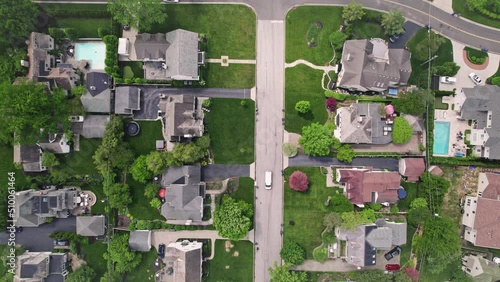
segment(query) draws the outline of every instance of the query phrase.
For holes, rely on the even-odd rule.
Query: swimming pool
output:
[[[75,50],[75,56],[77,60],[86,60],[90,61],[90,68],[98,70],[104,70],[105,66],[105,61],[106,47],[103,42],[85,42],[81,43],[76,43]]]
[[[436,121],[435,123],[434,121],[434,138],[433,153],[439,155],[448,155],[449,147],[450,124],[449,122]]]

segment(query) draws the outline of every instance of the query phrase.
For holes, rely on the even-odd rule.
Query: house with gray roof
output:
[[[165,255],[166,267],[166,273],[163,273],[161,281],[176,282],[201,282],[202,272],[202,242],[189,242],[187,239],[181,242],[177,242],[168,244]]]
[[[16,282],[64,282],[69,272],[67,268],[68,262],[68,258],[66,253],[36,252],[32,252],[26,251],[25,253],[17,257],[17,264],[13,281]]]
[[[352,264],[357,267],[363,267],[376,265],[377,250],[383,250],[387,251],[393,248],[393,246],[397,246],[406,244],[406,222],[402,223],[389,222],[384,219],[379,219],[373,224],[368,224],[360,225],[353,230],[336,228],[335,231],[338,240],[346,242],[345,246],[344,257],[348,263]]]
[[[500,86],[489,85],[477,86],[473,88],[463,88],[455,95],[455,110],[458,114],[458,118],[464,120],[471,120],[473,124],[471,131],[466,137],[473,149],[473,155],[490,159],[500,160]]]
[[[105,130],[107,124],[110,120],[110,115],[87,115],[82,122],[72,122],[72,130],[74,134],[80,135],[86,138],[103,138]]]
[[[374,92],[383,93],[391,88],[396,89],[401,86],[406,86],[412,70],[410,60],[411,56],[410,52],[404,49],[389,49],[387,42],[379,38],[372,39],[350,40],[345,41],[342,54],[341,63],[342,67],[338,75],[337,83],[337,87],[351,91],[366,92]]]
[[[474,255],[465,255],[462,259],[462,270],[467,274],[473,278],[473,281],[480,282],[493,282],[500,281],[500,268],[497,264],[492,261],[486,259],[486,258]]]
[[[161,101],[165,110],[165,131],[167,138],[167,140],[171,142],[179,142],[186,139],[203,136],[204,128],[203,120],[204,118],[204,113],[201,107],[202,103],[198,102],[198,98],[193,95],[170,95]]]
[[[111,82],[110,78],[106,73],[98,72],[88,72],[85,79],[87,91],[80,97],[85,112],[92,113],[110,113],[111,105]]]
[[[138,230],[130,232],[129,241],[129,248],[135,251],[141,251],[146,252],[150,250],[151,246],[151,231],[149,230]]]
[[[189,165],[191,166],[174,167],[168,168],[162,177],[161,183],[166,189],[165,203],[161,206],[161,213],[167,220],[167,222],[171,221],[188,223],[197,222],[201,222],[203,217],[203,200],[205,196],[205,183],[201,181],[201,169],[200,165]]]
[[[156,34],[143,33],[137,35],[133,44],[137,59],[144,61],[145,78],[151,80],[199,80],[199,67],[204,64],[205,54],[199,50],[199,37],[197,33],[181,29],[177,29],[164,34],[160,33]]]
[[[62,154],[69,153],[70,151],[70,145],[67,143],[69,142],[67,136],[63,133],[57,133],[55,134],[49,134],[45,135],[45,137],[38,142],[38,144],[43,151],[50,152],[56,154]]]
[[[32,172],[33,173],[42,172],[48,169],[42,165],[42,149],[37,145],[21,145],[17,144],[19,145],[14,145],[14,163],[22,165],[23,171],[28,173]]]
[[[339,139],[341,143],[366,144],[387,144],[392,142],[392,129],[393,123],[382,117],[380,113],[383,109],[380,104],[371,104],[358,103],[350,105],[349,107],[342,107],[338,109],[335,118],[336,129],[334,131],[334,136]]]
[[[105,218],[103,214],[98,216],[78,216],[76,219],[76,234],[83,236],[100,236],[104,235],[105,231]]]
[[[14,221],[16,222],[16,226],[23,227],[36,227],[46,222],[47,218],[66,218],[70,216],[73,209],[79,206],[78,205],[79,192],[74,188],[65,188],[60,190],[52,189],[40,191],[30,190],[19,191],[15,193],[15,205],[14,209],[15,213]]]
[[[137,87],[123,86],[119,86],[121,87],[116,87],[115,94],[115,99],[114,104],[115,110],[115,114],[126,115],[132,115],[134,111],[140,110],[140,89]]]

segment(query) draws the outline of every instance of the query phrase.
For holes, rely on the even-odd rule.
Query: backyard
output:
[[[119,65],[122,70],[123,74],[123,78],[143,78],[144,76],[143,63],[142,61],[121,61],[120,60]]]
[[[134,152],[136,156],[149,154],[151,152],[156,150],[156,140],[164,140],[162,132],[162,125],[160,121],[136,121],[140,126],[140,131],[138,135],[132,137],[125,134],[125,140],[129,143],[130,147]]]
[[[157,257],[157,251],[153,248],[148,252],[142,252],[141,263],[132,271],[127,272],[124,277],[123,281],[128,281],[133,282],[140,281],[144,280],[153,281],[155,273],[154,270],[154,263]]]
[[[326,122],[328,117],[325,107],[325,100],[324,91],[321,86],[322,71],[312,69],[304,65],[299,65],[292,68],[287,68],[285,72],[285,128],[288,132],[301,133],[302,127],[315,122],[322,124]],[[305,114],[299,114],[295,109],[295,104],[301,100],[309,101],[311,105],[311,108],[309,112]]]
[[[500,20],[491,19],[491,18],[485,16],[478,12],[469,10],[466,4],[466,0],[453,0],[452,5],[453,11],[456,13],[460,13],[462,17],[463,17],[482,24],[497,28],[500,28]]]
[[[98,241],[91,244],[82,244],[81,247],[84,254],[84,259],[87,263],[87,265],[93,269],[96,274],[96,276],[93,282],[99,282],[101,278],[107,270],[107,264],[103,260],[103,256],[107,249],[107,244],[102,243]]]
[[[156,220],[154,219],[162,220],[166,219],[160,214],[160,211],[150,206],[150,199],[144,195],[144,188],[146,184],[143,184],[134,180],[131,176],[127,176],[127,184],[129,185],[131,196],[133,200],[131,204],[128,207],[128,212],[136,218],[144,220]]]
[[[13,162],[13,149],[10,145],[0,144],[0,159],[3,160],[0,164],[0,175],[6,179],[9,172],[14,172],[16,180],[15,182],[16,186],[16,190],[24,190],[30,183],[26,178],[24,174],[22,169],[16,167]],[[7,189],[7,182],[3,181],[0,185],[0,189],[6,193]]]
[[[230,64],[228,67],[222,66],[218,63],[206,63],[206,87],[211,88],[251,88],[255,86],[255,64]]]
[[[239,281],[237,282],[253,281],[253,244],[248,241],[236,241],[216,240],[215,245],[215,255],[213,259],[207,262],[208,264],[208,271],[209,275],[206,281],[208,282],[227,281]]]
[[[407,197],[398,201],[397,205],[400,211],[408,211],[411,203],[417,196],[418,192],[418,188],[419,184],[417,183],[407,182],[401,181],[401,185],[405,190],[407,193]]]
[[[93,158],[94,153],[102,141],[99,139],[88,139],[80,136],[80,151],[72,151],[67,154],[58,155],[60,163],[58,169],[66,172],[70,174],[97,174],[97,171],[92,156]]]
[[[447,103],[443,103],[442,100],[443,97],[435,97],[435,105],[434,103],[435,109],[446,110],[448,110],[449,105]]]
[[[254,152],[255,102],[249,99],[241,100],[242,99],[211,98],[210,112],[207,114],[205,119],[211,140],[211,150],[216,164],[249,164],[254,162]],[[245,101],[244,106],[240,102]]]

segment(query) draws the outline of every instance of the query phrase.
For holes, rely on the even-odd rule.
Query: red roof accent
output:
[[[372,203],[372,194],[377,191],[378,197],[376,202],[380,203],[385,202],[395,203],[398,199],[397,191],[400,187],[400,176],[398,172],[372,171],[367,169],[363,170],[341,169],[339,170],[340,176],[340,182],[346,184],[346,192],[351,203],[356,204]]]
[[[426,166],[425,168],[425,163],[423,158],[404,158],[403,160],[405,163],[405,170],[402,175],[407,177],[409,182],[410,181],[418,181],[420,176],[425,172]]]

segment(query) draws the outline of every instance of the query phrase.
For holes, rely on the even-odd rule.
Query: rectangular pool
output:
[[[96,70],[104,70],[105,66],[106,45],[102,42],[82,42],[76,43],[75,50],[75,58],[78,60],[86,60],[90,61],[90,68]]]
[[[450,123],[448,122],[436,121],[434,123],[434,135],[433,154],[442,155],[448,155],[449,149],[450,127]]]

